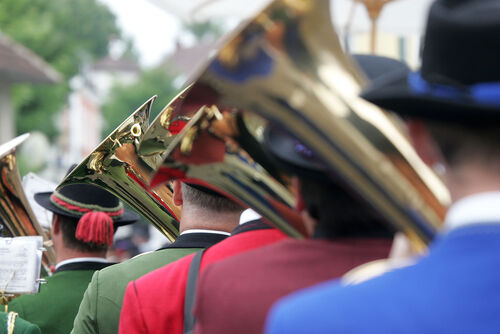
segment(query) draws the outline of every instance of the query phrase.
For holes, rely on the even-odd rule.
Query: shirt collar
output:
[[[188,229],[190,230],[186,230],[180,233],[180,235],[183,235],[193,233],[207,233],[218,234],[228,236],[231,234],[228,232],[215,230],[199,229]]]
[[[72,263],[85,262],[92,262],[107,263],[109,262],[107,259],[99,257],[80,257],[76,258],[73,258],[66,260],[60,262],[56,264],[55,269],[56,270],[60,268],[61,266]]]
[[[500,224],[500,192],[486,192],[472,195],[463,198],[454,203],[447,212],[444,224],[444,230],[450,230],[467,225],[490,223],[496,223]]]
[[[262,218],[263,217],[252,209],[247,209],[243,211],[240,217],[239,224],[239,225]]]

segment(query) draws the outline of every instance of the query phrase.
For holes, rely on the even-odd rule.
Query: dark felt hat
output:
[[[293,136],[277,126],[269,125],[264,132],[264,140],[266,149],[275,162],[283,168],[290,171],[294,174],[313,179],[325,180],[324,176],[326,172],[324,164],[315,157],[314,153]],[[367,78],[371,81],[390,74],[394,72],[400,73],[409,71],[408,66],[403,62],[387,57],[371,55],[353,55],[353,58]]]
[[[488,123],[500,121],[500,41],[500,0],[437,0],[430,8],[427,24],[422,59],[421,71],[394,73],[376,80],[361,94],[364,98],[382,107],[403,115],[427,119],[465,123]]]
[[[138,214],[124,209],[122,204],[117,197],[100,187],[88,184],[71,184],[53,192],[46,192],[36,193],[34,197],[37,203],[46,209],[59,215],[76,218],[80,218],[86,213],[90,211],[100,211],[109,215],[113,220],[114,226],[118,227],[136,222],[140,218]],[[69,170],[68,173],[76,167],[74,164]]]

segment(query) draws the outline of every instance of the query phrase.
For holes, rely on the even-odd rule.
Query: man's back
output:
[[[268,310],[277,299],[297,290],[342,275],[352,268],[369,261],[387,257],[391,243],[391,239],[360,239],[346,239],[339,241],[286,239],[277,243],[235,256],[208,267],[201,276],[198,286],[195,310],[196,324],[195,333],[261,333]]]
[[[184,258],[144,276],[128,285],[120,318],[120,333],[170,333],[182,333],[183,325],[183,309],[187,278],[190,264],[193,256],[188,256]],[[236,254],[281,240],[285,237],[283,233],[275,229],[266,228],[241,232],[208,249],[203,256],[200,267],[200,273],[209,264]]]
[[[124,294],[128,283],[150,272],[163,266],[218,242],[224,239],[227,235],[214,233],[191,233],[181,235],[175,242],[164,249],[140,255],[124,262],[106,268],[95,273],[87,289],[74,322],[74,327],[72,333],[78,334],[83,333],[117,333]]]
[[[47,278],[47,283],[42,285],[38,294],[30,295],[24,295],[12,301],[9,305],[9,311],[15,311],[24,319],[39,326],[42,333],[59,334],[69,334],[73,326],[73,321],[77,313],[81,300],[95,270],[65,270],[56,273],[52,276]]]
[[[270,314],[267,332],[272,334],[285,333],[333,332],[344,333],[500,333],[500,276],[500,256],[500,226],[484,224],[459,228],[439,238],[431,248],[430,255],[413,266],[397,270],[361,284],[342,288],[335,280],[302,291],[283,299]],[[301,320],[308,319],[306,323]]]

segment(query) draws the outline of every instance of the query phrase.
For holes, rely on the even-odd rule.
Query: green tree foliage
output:
[[[59,111],[65,103],[69,89],[67,80],[76,74],[84,61],[90,61],[107,54],[108,42],[111,36],[119,36],[120,32],[115,22],[115,18],[108,8],[94,0],[1,0],[0,5],[0,29],[13,39],[27,47],[42,57],[64,76],[63,82],[57,85],[46,85],[34,86],[20,85],[13,90],[14,107],[17,112],[17,132],[24,132],[35,129],[39,130],[52,137],[56,134],[54,115]]]
[[[201,22],[187,22],[183,24],[184,29],[194,36],[197,41],[200,41],[208,39],[215,40],[223,34],[224,30],[220,23],[213,21],[203,21]]]
[[[106,103],[102,106],[102,112],[106,123],[103,129],[103,137],[108,135],[119,125],[134,111],[153,95],[159,95],[153,105],[150,117],[151,122],[163,108],[179,91],[173,84],[173,78],[167,74],[164,69],[152,69],[142,73],[138,79],[137,83],[130,85],[124,85],[118,84],[113,87],[109,98]]]

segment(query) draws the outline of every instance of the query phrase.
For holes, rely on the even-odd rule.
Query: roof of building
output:
[[[174,74],[183,74],[187,75],[192,74],[193,70],[199,66],[208,59],[215,46],[214,43],[201,42],[189,47],[185,47],[178,44],[177,49],[164,60],[162,64],[168,71]]]
[[[93,70],[111,71],[130,72],[139,72],[140,68],[137,62],[133,60],[129,59],[125,57],[115,58],[109,56],[105,56],[107,57],[102,58],[96,62],[93,66]]]
[[[60,74],[40,57],[30,50],[20,44],[13,41],[4,34],[0,32],[0,78],[1,80],[13,83],[55,83],[60,82],[62,78]]]

